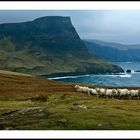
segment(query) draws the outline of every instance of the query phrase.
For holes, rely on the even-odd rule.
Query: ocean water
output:
[[[57,81],[69,82],[82,83],[94,84],[98,85],[111,86],[140,86],[140,72],[133,72],[135,71],[140,70],[140,62],[116,62],[113,64],[116,64],[120,66],[125,70],[131,69],[132,71],[132,73],[129,74],[125,73],[119,74],[103,75],[89,74],[91,75],[85,75],[71,76],[61,77],[49,78]]]

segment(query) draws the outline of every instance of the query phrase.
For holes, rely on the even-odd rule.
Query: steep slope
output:
[[[71,22],[70,17],[52,16],[43,17],[36,19],[32,21],[20,23],[14,23],[0,24],[0,68],[3,69],[33,74],[43,74],[66,73],[93,73],[120,72],[124,71],[121,68],[108,62],[102,60],[95,55],[89,53],[83,42],[80,38],[76,31]]]
[[[120,61],[120,62],[123,61],[121,62],[130,61],[140,61],[140,48],[138,49],[134,48],[136,49],[129,49],[123,50],[112,47],[109,46],[111,45],[107,46],[101,45],[99,42],[99,44],[95,41],[96,42],[92,41],[91,41],[87,40],[89,41],[84,41],[87,48],[88,48],[89,52],[92,52],[94,55],[94,53],[100,57],[100,58],[110,61],[115,61],[113,62],[117,61],[115,62]]]

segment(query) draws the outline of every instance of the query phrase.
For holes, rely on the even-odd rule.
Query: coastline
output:
[[[54,81],[58,81],[60,82],[76,84],[76,83],[84,85],[85,84],[90,86],[91,85],[101,86],[117,88],[117,87],[124,88],[122,87],[129,88],[130,86],[130,90],[132,88],[139,88],[139,83],[137,82],[138,78],[136,78],[140,76],[140,74],[138,73],[57,73],[53,74],[49,74],[51,75],[45,74],[37,76],[38,77],[43,78],[41,79],[46,79]],[[136,82],[137,83],[133,83],[133,81],[136,81]],[[84,82],[81,82],[82,81]]]
[[[124,73],[105,73],[107,72],[103,73],[101,73],[95,72],[97,73],[93,72],[95,73],[90,73],[76,72],[70,72],[66,73],[59,73],[47,74],[37,75],[37,77],[41,77],[44,78],[42,77],[48,78],[52,78],[63,77],[67,77],[71,76],[69,77],[74,76],[74,77],[76,76],[79,77],[84,76],[88,75],[87,76],[92,74],[101,75],[125,75],[125,71]]]

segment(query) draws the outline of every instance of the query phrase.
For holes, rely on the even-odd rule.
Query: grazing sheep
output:
[[[86,94],[90,95],[90,89],[87,87],[81,87],[81,91],[84,93],[88,93]]]
[[[140,88],[138,91],[138,99],[140,99]]]
[[[119,89],[112,89],[98,88],[94,88],[96,89],[92,88],[85,87],[83,86],[75,85],[76,90],[80,92],[85,93],[89,95],[95,95],[96,97],[111,98],[117,98],[121,99],[125,98],[129,99],[127,98],[132,99],[138,99],[139,101],[140,97],[140,89],[136,90],[121,89],[117,88]]]
[[[75,88],[78,89],[76,90],[80,92],[81,90],[81,86],[77,85],[75,85]]]
[[[118,91],[116,89],[112,89],[112,97],[117,98],[118,96]]]
[[[98,93],[95,89],[90,88],[90,94],[92,95],[96,95],[97,97]]]
[[[98,95],[99,93],[99,97],[106,97],[106,89],[102,88],[100,88]]]
[[[106,94],[106,98],[111,98],[113,94],[112,93],[112,89],[106,89],[105,96]]]
[[[129,90],[127,89],[117,89],[119,98],[121,99],[123,97],[127,97],[129,94]]]
[[[130,93],[130,99],[139,99],[139,90],[131,90],[129,91]]]
[[[95,88],[95,89],[98,93],[100,90],[100,88]]]
[[[90,89],[88,87],[84,87],[77,85],[74,87],[78,90],[77,91],[81,92],[86,93],[90,96]]]
[[[75,85],[74,88],[76,88],[80,85]]]

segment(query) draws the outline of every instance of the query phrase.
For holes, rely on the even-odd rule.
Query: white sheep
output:
[[[94,90],[96,89],[90,88],[90,94],[92,95],[96,95],[97,97],[98,93],[96,90]]]
[[[140,99],[140,89],[136,90],[121,89],[117,88],[119,89],[111,89],[99,88],[95,88],[95,89],[82,86],[76,85],[75,84],[75,89],[76,87],[77,91],[88,94],[89,95],[96,95],[98,97],[111,98],[115,97],[113,98],[118,98],[119,96],[119,99],[129,97],[129,99]]]
[[[77,91],[81,92],[86,93],[89,95],[90,95],[90,89],[88,87],[84,87],[77,85],[74,87],[78,90]]]
[[[99,93],[99,97],[105,97],[106,95],[106,89],[102,88],[100,88],[98,95]]]
[[[100,88],[95,88],[95,89],[98,93],[100,90]]]
[[[77,85],[75,85],[75,88],[78,89],[76,90],[80,92],[81,90],[81,86]]]
[[[118,97],[118,93],[117,89],[112,89],[112,97],[117,98]]]
[[[128,91],[130,92],[130,99],[133,98],[133,99],[138,98],[139,100],[139,90],[132,90]]]
[[[127,89],[117,89],[118,93],[118,94],[120,98],[129,96],[129,90]]]
[[[139,91],[138,93],[138,97],[140,100],[140,89],[137,91]]]
[[[113,94],[112,93],[112,89],[106,89],[105,93],[106,97],[107,98],[111,98]]]

